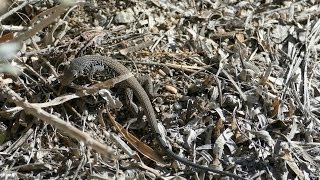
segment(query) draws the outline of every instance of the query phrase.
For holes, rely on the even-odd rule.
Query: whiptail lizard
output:
[[[168,155],[177,160],[189,166],[193,167],[202,171],[208,171],[222,175],[231,177],[239,179],[245,179],[237,175],[231,173],[218,170],[197,164],[190,161],[177,155],[170,149],[166,143],[165,137],[162,137],[159,129],[158,124],[154,110],[150,100],[146,92],[134,76],[120,83],[122,87],[123,86],[130,88],[139,101],[150,124],[152,130],[156,135],[161,147]],[[95,55],[84,55],[86,56],[79,57],[73,60],[65,71],[61,82],[63,86],[70,84],[74,79],[80,76],[87,75],[91,78],[96,72],[109,71],[113,72],[116,75],[120,75],[130,73],[130,71],[123,65],[115,60],[101,56]]]

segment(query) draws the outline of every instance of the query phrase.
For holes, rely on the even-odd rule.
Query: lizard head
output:
[[[73,80],[77,78],[78,74],[78,72],[77,71],[70,68],[67,68],[64,72],[64,74],[63,74],[61,82],[62,86],[64,86],[70,84]]]
[[[78,74],[77,71],[73,70],[69,68],[66,68],[64,71],[64,73],[60,80],[61,81],[61,85],[58,91],[58,94],[61,94],[61,92],[65,86],[69,84],[76,78]]]

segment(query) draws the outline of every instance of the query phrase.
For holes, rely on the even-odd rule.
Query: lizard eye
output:
[[[73,79],[77,78],[77,72],[76,71],[72,71],[71,75],[72,73],[72,77]]]

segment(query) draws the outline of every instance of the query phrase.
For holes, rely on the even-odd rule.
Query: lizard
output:
[[[133,76],[121,82],[120,81],[120,85],[131,89],[141,105],[151,127],[151,129],[156,136],[161,148],[168,155],[172,158],[184,164],[205,172],[209,171],[215,173],[225,176],[229,176],[238,179],[245,179],[232,173],[219,170],[197,164],[185,158],[179,156],[170,149],[166,143],[165,136],[161,132],[158,125],[158,121],[149,97],[144,89],[137,79]],[[61,81],[61,86],[65,86],[71,83],[75,79],[80,76],[87,75],[91,78],[96,72],[100,72],[113,73],[113,75],[121,75],[131,73],[126,67],[117,61],[111,58],[98,55],[85,55],[75,59],[71,61],[69,67],[64,70]]]

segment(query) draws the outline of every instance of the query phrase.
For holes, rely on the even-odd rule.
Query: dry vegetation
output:
[[[65,87],[59,94],[60,83],[59,78],[70,61],[85,54],[98,54],[111,57],[126,65],[135,74],[147,74],[151,76],[156,96],[151,98],[158,119],[166,130],[167,138],[174,152],[196,163],[233,173],[245,178],[276,179],[317,179],[320,175],[320,103],[320,65],[319,61],[320,7],[316,0],[294,1],[260,0],[188,1],[163,0],[91,1],[74,4],[62,5],[54,1],[36,1],[7,0],[1,1],[0,76],[0,145],[0,179],[46,179],[50,178],[111,179],[152,179],[159,177],[166,179],[218,179],[222,176],[187,167],[163,154],[145,118],[140,114],[135,114],[126,106],[123,90],[111,88],[112,92],[91,85],[106,79],[97,74],[93,83],[85,77],[79,78],[73,86]],[[103,87],[112,87],[116,81],[104,81]],[[126,76],[111,79],[121,81]]]

